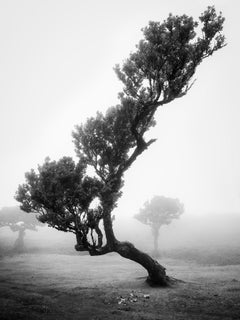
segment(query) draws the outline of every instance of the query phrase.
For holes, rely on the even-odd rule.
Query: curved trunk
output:
[[[156,260],[152,259],[149,255],[139,250],[132,244],[128,242],[119,242],[119,240],[115,246],[115,250],[114,251],[118,253],[123,257],[129,259],[138,263],[146,269],[148,273],[148,276],[147,281],[152,285],[167,286],[169,283],[169,278],[166,274],[165,268],[159,264]]]
[[[149,284],[154,285],[165,286],[169,284],[169,277],[166,275],[165,268],[159,264],[156,260],[152,259],[149,255],[137,249],[134,245],[129,242],[121,242],[116,239],[113,231],[111,215],[110,214],[106,214],[103,219],[105,232],[107,241],[107,246],[110,252],[112,251],[118,253],[123,257],[131,260],[138,263],[147,270],[148,274],[147,280]]]
[[[112,226],[112,221],[110,213],[104,215],[103,219],[103,223],[106,237],[106,245],[98,247],[90,246],[86,238],[84,238],[82,233],[76,233],[77,244],[74,248],[78,251],[88,251],[91,256],[103,255],[111,252],[115,252],[123,257],[133,261],[139,264],[148,271],[148,275],[147,281],[151,285],[167,286],[170,282],[170,280],[166,273],[165,268],[147,254],[137,249],[134,245],[129,242],[124,242],[118,241],[115,237]]]

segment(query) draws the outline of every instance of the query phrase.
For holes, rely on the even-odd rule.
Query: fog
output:
[[[122,87],[112,69],[116,63],[121,63],[135,47],[142,36],[140,30],[151,20],[163,21],[169,13],[193,15],[195,19],[210,5],[214,4],[226,19],[224,30],[228,45],[206,61],[197,69],[195,77],[197,81],[186,96],[173,102],[156,113],[157,126],[149,133],[151,138],[157,138],[157,142],[136,161],[126,174],[122,197],[115,211],[114,227],[118,238],[131,241],[144,250],[151,251],[153,241],[150,229],[132,218],[145,201],[156,195],[178,198],[184,204],[185,212],[179,219],[160,229],[159,247],[161,251],[187,247],[223,248],[239,246],[240,222],[240,129],[239,88],[239,50],[238,17],[240,5],[237,1],[229,0],[202,1],[196,2],[188,0],[180,1],[113,1],[105,0],[98,2],[62,1],[60,6],[57,1],[45,2],[13,1],[2,2],[0,16],[2,49],[0,54],[1,68],[0,80],[1,90],[0,101],[1,105],[0,148],[1,152],[0,183],[0,207],[17,205],[14,195],[18,185],[24,182],[24,173],[42,163],[46,155],[56,160],[63,156],[75,156],[71,135],[73,128],[98,110],[103,112],[110,106],[118,103],[117,96]],[[26,231],[25,243],[28,248],[74,252],[75,239],[73,234],[67,234],[45,227],[36,232]],[[17,235],[5,227],[0,229],[0,242],[10,247]]]
[[[14,195],[19,184],[24,182],[24,173],[42,163],[47,155],[56,160],[63,156],[75,156],[71,133],[75,125],[85,121],[86,117],[94,115],[97,110],[104,112],[110,106],[118,103],[117,95],[121,88],[121,84],[113,70],[114,65],[123,61],[135,47],[142,36],[141,29],[151,20],[164,20],[169,13],[193,15],[196,19],[209,5],[209,1],[194,2],[189,0],[181,1],[130,1],[113,2],[105,0],[98,4],[85,3],[73,1],[69,4],[64,1],[61,6],[54,1],[49,4],[42,2],[38,4],[26,0],[22,6],[17,1],[1,2],[1,36],[3,47],[1,54],[1,116],[3,120],[1,125],[0,144],[1,156],[0,207],[15,205]],[[214,0],[217,11],[221,10],[226,18],[224,29],[228,45],[201,64],[194,77],[197,81],[186,96],[173,102],[156,113],[157,126],[150,133],[151,138],[157,138],[157,142],[143,155],[134,164],[126,175],[126,183],[124,189],[124,201],[129,209],[134,211],[140,206],[139,199],[145,199],[157,194],[179,198],[183,202],[189,214],[213,212],[240,212],[240,182],[239,121],[240,117],[238,87],[239,62],[238,18],[239,4],[235,1]]]
[[[240,218],[238,214],[233,214],[229,213],[228,215],[222,214],[211,214],[199,217],[200,216],[193,216],[189,214],[184,214],[177,220],[173,220],[170,225],[165,225],[160,228],[159,239],[159,249],[162,250],[182,248],[184,247],[191,248],[198,248],[203,247],[207,248],[212,247],[220,248],[222,247],[239,246],[240,240],[239,228]],[[117,227],[117,221],[115,222],[117,233],[121,239],[128,239],[149,251],[153,246],[153,240],[150,227],[142,224],[138,221],[132,218],[127,220],[128,221],[122,219]]]
[[[226,254],[225,260],[229,259],[228,254],[234,252],[234,255],[239,256],[240,248],[240,235],[239,231],[240,219],[238,214],[231,213],[221,214],[212,213],[201,217],[183,213],[181,217],[177,220],[173,220],[171,224],[160,227],[159,240],[159,250],[161,255],[167,255],[173,252],[181,259],[182,250],[187,251],[182,255],[182,259],[186,259],[186,254],[194,252],[203,256],[211,254]],[[38,227],[38,232],[27,230],[26,235],[24,240],[26,252],[45,253],[56,253],[61,254],[80,255],[75,251],[74,247],[76,243],[74,234],[61,232],[47,226],[42,227]],[[114,224],[114,228],[116,235],[119,240],[126,240],[131,242],[141,250],[151,253],[153,249],[153,238],[150,227],[142,224],[130,215],[127,219],[117,215]],[[17,232],[12,232],[7,226],[0,229],[0,249],[2,253],[11,254],[12,247],[17,237]]]

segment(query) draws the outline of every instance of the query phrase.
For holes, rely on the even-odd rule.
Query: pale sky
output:
[[[151,131],[151,137],[158,138],[157,142],[136,161],[125,177],[125,187],[117,211],[133,215],[143,203],[154,195],[161,195],[177,197],[185,204],[186,212],[193,214],[240,212],[240,114],[238,98],[240,45],[239,40],[239,1],[229,0],[204,1],[179,0],[114,0],[89,1],[69,0],[13,0],[0,0],[0,39],[1,43],[0,58],[0,110],[1,114],[0,139],[1,160],[0,173],[0,207],[18,204],[13,198],[19,183],[24,183],[24,173],[42,163],[47,155],[56,160],[65,155],[75,156],[71,135],[74,125],[84,122],[87,117],[118,103],[117,94],[121,89],[121,85],[113,70],[114,65],[124,60],[142,37],[141,28],[147,25],[149,20],[161,21],[167,17],[169,13],[193,15],[196,19],[209,5],[215,5],[217,11],[222,11],[226,19],[224,32],[226,36],[228,45],[210,58],[204,61],[195,74],[197,80],[187,96],[174,101],[158,111],[156,116],[157,126]]]

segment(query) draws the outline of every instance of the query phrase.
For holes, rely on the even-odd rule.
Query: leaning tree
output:
[[[161,226],[170,224],[173,219],[178,219],[184,210],[184,206],[178,199],[161,196],[154,196],[151,200],[144,203],[143,208],[140,209],[138,214],[134,215],[134,218],[143,223],[150,226],[153,235],[154,243],[154,249],[153,254],[155,257],[159,257],[158,241],[159,235],[159,230]]]
[[[13,251],[20,252],[25,251],[24,238],[26,231],[26,230],[37,231],[37,227],[39,226],[43,226],[43,224],[37,219],[35,215],[30,215],[25,212],[17,207],[16,206],[14,207],[3,207],[0,211],[0,227],[8,227],[14,232],[18,232],[18,236],[14,244]]]
[[[171,15],[163,22],[150,22],[148,26],[143,29],[144,39],[139,42],[135,52],[131,53],[128,59],[124,61],[122,66],[116,65],[115,70],[123,85],[123,90],[119,95],[119,104],[107,110],[105,115],[100,112],[94,117],[87,119],[86,123],[76,127],[73,133],[73,137],[79,161],[76,165],[71,158],[64,158],[56,162],[47,161],[35,171],[26,174],[26,184],[20,185],[15,198],[22,203],[21,208],[28,212],[38,212],[40,220],[59,230],[73,232],[76,236],[76,250],[83,251],[88,251],[90,255],[101,255],[111,252],[115,252],[142,265],[148,271],[148,282],[166,286],[170,280],[166,274],[165,268],[147,254],[140,251],[132,243],[119,241],[115,236],[112,221],[112,213],[121,195],[125,173],[133,163],[156,139],[146,140],[145,133],[155,124],[154,115],[158,108],[186,94],[192,85],[192,78],[198,65],[206,58],[225,45],[224,37],[221,33],[224,20],[221,13],[218,15],[213,7],[209,7],[199,18],[199,23],[186,15],[178,16]],[[91,166],[95,172],[94,178],[89,177],[86,170]],[[99,205],[93,209],[91,203],[96,197],[99,201]]]

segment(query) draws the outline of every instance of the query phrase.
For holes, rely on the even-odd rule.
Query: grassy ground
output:
[[[153,320],[184,319],[240,319],[240,265],[210,266],[170,259],[164,259],[160,262],[166,267],[169,275],[182,280],[170,288],[151,288],[144,281],[146,275],[145,270],[136,264],[113,254],[99,257],[79,256],[52,254],[36,254],[32,253],[12,256],[2,256],[0,260],[0,319],[4,320],[27,319],[60,319],[82,320],[135,319]]]

